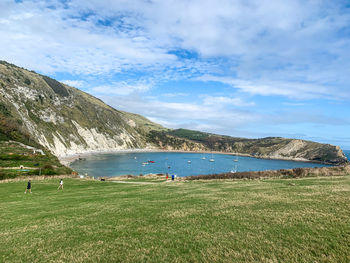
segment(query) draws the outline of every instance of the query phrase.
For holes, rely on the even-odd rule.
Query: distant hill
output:
[[[347,160],[340,148],[335,146],[300,140],[277,138],[249,139],[224,136],[182,129],[172,130],[155,123],[142,116],[114,109],[98,99],[82,91],[59,82],[53,79],[2,61],[0,61],[0,141],[12,140],[43,149],[59,157],[69,154],[83,153],[89,151],[107,151],[140,148],[191,151],[217,151],[242,154],[263,158],[270,158],[294,160],[307,160],[325,163],[340,164],[345,163]]]
[[[231,153],[269,159],[278,159],[306,161],[310,161],[333,164],[340,164],[348,161],[340,147],[327,144],[322,144],[310,141],[295,139],[289,139],[278,137],[271,137],[256,139],[237,138],[228,136],[224,136],[202,132],[183,129],[177,129],[164,133],[176,137],[183,138],[204,145],[208,150]],[[155,132],[158,134],[161,132]]]

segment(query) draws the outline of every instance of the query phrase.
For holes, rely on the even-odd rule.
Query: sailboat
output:
[[[203,153],[203,157],[200,159],[205,160],[206,158],[204,154]]]
[[[237,171],[237,164],[236,166],[235,164],[234,169],[231,170],[231,173],[236,173]]]
[[[215,162],[215,159],[213,157],[213,153],[211,156],[211,159],[208,160],[211,162]]]
[[[238,157],[236,152],[236,159],[235,157],[234,162],[238,162]]]

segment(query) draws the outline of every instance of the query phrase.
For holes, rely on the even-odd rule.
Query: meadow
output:
[[[75,179],[65,179],[64,191],[57,191],[58,179],[49,179],[33,182],[33,194],[24,194],[26,181],[0,183],[0,262],[350,262],[350,176],[337,177],[315,177],[291,179],[229,180],[164,182],[164,180],[143,180],[129,179],[125,183],[105,182]]]

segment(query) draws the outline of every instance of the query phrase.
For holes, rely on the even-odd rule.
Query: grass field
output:
[[[65,179],[65,191],[57,191],[58,179],[33,181],[33,194],[23,194],[27,182],[0,183],[0,262],[308,262],[350,262],[350,176],[314,178],[222,181],[201,181],[140,184],[133,184]]]

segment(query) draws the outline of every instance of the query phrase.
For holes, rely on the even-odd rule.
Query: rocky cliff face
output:
[[[8,118],[17,123],[21,130],[27,133],[36,141],[57,156],[61,156],[74,153],[95,150],[111,150],[135,148],[143,148],[147,146],[142,130],[134,120],[138,116],[115,110],[97,99],[81,91],[58,82],[52,79],[14,66],[3,62],[0,66],[0,101],[1,109],[7,112]],[[150,127],[157,125],[145,119]]]
[[[235,138],[235,137],[224,136],[183,129],[182,129],[168,131],[167,133],[174,137],[186,139],[203,145],[206,149],[216,151],[241,154],[260,158],[273,159],[280,159],[300,161],[309,161],[332,164],[342,164],[347,162],[347,158],[341,149],[337,146],[296,139],[289,139],[276,137],[272,137],[257,139]],[[158,136],[156,140],[162,140],[162,136]],[[156,131],[157,134],[165,132]]]
[[[339,147],[300,140],[277,138],[254,139],[236,138],[181,129],[175,130],[170,130],[150,121],[142,116],[117,110],[107,105],[100,100],[88,94],[50,78],[18,67],[8,63],[0,61],[0,140],[5,138],[40,145],[59,157],[70,154],[83,153],[87,151],[108,151],[121,149],[144,148],[153,148],[169,150],[198,151],[218,151],[243,154],[263,158],[269,158],[295,160],[307,160],[338,164],[345,163],[347,159]]]

